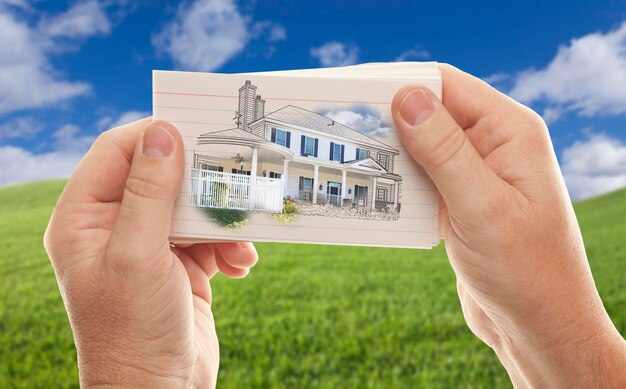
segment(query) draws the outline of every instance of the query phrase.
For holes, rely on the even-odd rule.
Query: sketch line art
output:
[[[236,127],[203,134],[198,137],[189,178],[189,202],[199,208],[218,208],[279,214],[295,212],[299,215],[307,215],[378,220],[398,220],[401,207],[401,191],[402,177],[394,172],[394,159],[400,154],[397,149],[320,114],[290,104],[269,113],[265,112],[265,101],[257,91],[257,87],[248,79],[239,89],[237,109],[233,118]]]

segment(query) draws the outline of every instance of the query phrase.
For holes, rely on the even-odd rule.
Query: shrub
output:
[[[214,222],[220,226],[230,229],[241,229],[243,226],[249,215],[247,211],[233,209],[219,208],[203,208],[204,213]]]
[[[296,214],[297,212],[297,207],[295,203],[296,202],[293,202],[285,201],[283,205],[283,213],[286,214]]]

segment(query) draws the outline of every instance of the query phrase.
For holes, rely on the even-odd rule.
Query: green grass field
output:
[[[455,291],[455,279],[441,246],[432,251],[281,244],[257,244],[261,260],[246,280],[231,280],[219,276],[213,281],[214,307],[222,353],[219,385],[234,388],[260,387],[509,387],[508,378],[492,351],[473,336],[464,323]],[[53,272],[42,247],[42,236],[53,206],[63,186],[63,180],[0,188],[0,388],[78,387],[73,340]],[[626,335],[626,189],[580,203],[576,207],[595,279],[606,307],[621,333]]]

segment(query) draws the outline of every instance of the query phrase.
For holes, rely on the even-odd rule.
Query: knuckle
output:
[[[438,138],[431,147],[425,151],[425,155],[426,167],[435,170],[443,166],[448,164],[459,155],[466,145],[467,137],[455,130],[450,131],[445,131],[448,135],[441,136],[439,140]]]
[[[125,186],[125,195],[128,195],[144,199],[160,200],[166,197],[168,190],[160,183],[148,177],[142,177],[130,176],[127,180]]]

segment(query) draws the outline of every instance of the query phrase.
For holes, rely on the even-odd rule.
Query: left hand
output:
[[[216,382],[219,360],[218,341],[211,309],[211,292],[209,281],[218,271],[235,278],[244,277],[257,260],[257,253],[251,243],[236,243],[196,244],[173,249],[168,239],[174,205],[182,183],[184,159],[182,137],[171,124],[146,119],[102,133],[71,177],[56,206],[45,236],[45,246],[55,270],[61,293],[67,309],[77,349],[81,388],[102,385],[126,387],[214,387]]]

